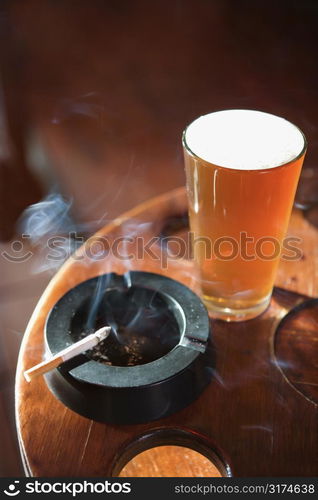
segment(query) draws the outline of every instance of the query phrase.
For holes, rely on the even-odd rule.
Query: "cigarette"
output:
[[[44,361],[25,371],[24,374],[25,379],[29,382],[40,375],[44,374],[53,369],[56,368],[64,362],[73,358],[79,354],[84,352],[94,347],[100,342],[107,338],[111,330],[111,327],[107,326],[101,328],[94,333],[89,335],[75,343],[61,351],[49,359]]]

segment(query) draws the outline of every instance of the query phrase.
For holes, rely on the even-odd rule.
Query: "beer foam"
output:
[[[297,157],[303,150],[305,146],[305,138],[301,131],[294,125],[283,118],[267,113],[258,111],[233,109],[211,113],[200,117],[191,123],[187,128],[184,134],[184,144],[194,155],[212,164],[232,169],[249,170],[270,169],[288,163]]]

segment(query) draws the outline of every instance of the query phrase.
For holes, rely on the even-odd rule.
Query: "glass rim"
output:
[[[289,120],[281,116],[275,115],[272,113],[266,113],[268,112],[253,109],[233,108],[229,108],[227,109],[223,109],[204,114],[197,117],[188,124],[182,133],[182,144],[184,148],[190,155],[196,159],[209,165],[211,165],[220,169],[230,170],[240,172],[263,172],[277,169],[288,165],[296,161],[301,158],[305,154],[307,150],[308,144],[306,137],[304,133],[299,127]],[[212,114],[217,113],[224,111],[252,111],[259,112],[279,118],[283,119],[296,128],[300,133],[303,139],[304,143],[302,148],[300,152],[287,162],[271,167],[255,169],[242,169],[229,167],[222,165],[217,164],[204,159],[196,154],[191,149],[188,145],[186,139],[186,135],[189,128],[195,121],[202,117]]]

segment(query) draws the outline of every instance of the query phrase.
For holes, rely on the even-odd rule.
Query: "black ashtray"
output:
[[[209,318],[205,307],[197,295],[181,283],[161,275],[146,272],[132,271],[122,275],[111,273],[95,277],[80,284],[64,295],[51,310],[46,323],[46,347],[48,356],[54,354],[101,327],[108,325],[113,328],[109,337],[92,350],[69,361],[46,375],[47,384],[56,397],[72,410],[88,418],[103,422],[122,424],[142,423],[167,416],[185,407],[198,397],[211,379],[211,357],[209,353]]]

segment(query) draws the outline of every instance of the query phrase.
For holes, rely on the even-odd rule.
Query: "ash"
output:
[[[129,343],[124,344],[119,342],[114,334],[111,333],[109,337],[95,346],[93,349],[86,351],[86,356],[95,361],[112,366],[133,366],[147,363],[149,361],[142,353],[145,342],[145,338],[133,337],[129,338]],[[88,333],[82,333],[80,337],[81,338],[87,337]]]

